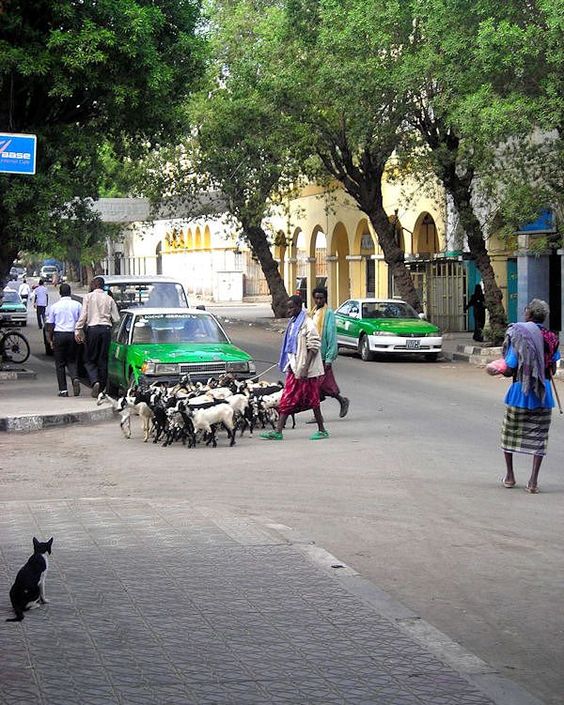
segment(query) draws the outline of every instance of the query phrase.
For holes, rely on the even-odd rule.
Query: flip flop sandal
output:
[[[266,440],[273,440],[282,441],[283,439],[283,435],[281,432],[273,431],[270,431],[259,434],[259,438]]]
[[[538,486],[534,486],[534,487],[527,486],[525,489],[526,492],[530,494],[537,494],[541,491],[540,490]]]
[[[310,440],[319,440],[329,438],[329,435],[328,431],[318,431],[316,432],[310,436]]]
[[[505,481],[507,480],[502,480],[502,483],[505,488],[510,489],[514,488],[516,485],[516,481],[511,482]]]

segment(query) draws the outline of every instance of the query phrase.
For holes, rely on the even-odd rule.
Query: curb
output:
[[[479,691],[491,699],[493,705],[544,705],[542,701],[514,681],[509,679],[487,663],[426,621],[355,570],[304,535],[283,524],[266,523],[269,529],[279,535],[303,555],[338,582],[342,587],[376,611],[379,615],[396,624],[399,629],[412,639],[420,644],[468,681]]]
[[[24,433],[38,431],[58,426],[77,424],[87,424],[110,420],[113,416],[114,412],[112,407],[104,407],[106,408],[83,411],[79,411],[72,413],[61,413],[38,415],[29,414],[18,416],[0,417],[0,432],[5,432],[9,433],[20,432]]]
[[[0,381],[12,381],[22,379],[34,379],[37,377],[37,373],[32,370],[26,369],[25,368],[20,370],[0,370]]]

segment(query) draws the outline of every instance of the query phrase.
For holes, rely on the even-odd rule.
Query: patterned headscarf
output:
[[[503,346],[504,357],[510,344],[518,356],[518,366],[515,379],[521,383],[523,393],[527,394],[532,391],[540,400],[544,402],[545,390],[544,338],[541,331],[536,323],[531,321],[515,323],[509,326]]]
[[[299,331],[306,317],[306,310],[302,308],[301,312],[290,320],[285,332],[278,365],[280,370],[285,373],[288,365],[288,355],[297,353],[298,335]]]

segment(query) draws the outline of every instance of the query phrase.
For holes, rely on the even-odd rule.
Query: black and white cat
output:
[[[51,552],[53,537],[46,542],[39,542],[34,536],[33,541],[34,552],[27,562],[19,571],[10,592],[10,598],[16,617],[5,621],[10,622],[16,622],[24,619],[24,611],[37,607],[48,602],[45,595],[45,580],[48,567],[48,556]]]

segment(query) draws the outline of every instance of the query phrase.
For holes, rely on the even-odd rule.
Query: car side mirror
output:
[[[204,311],[206,310],[205,306],[200,304],[195,307],[198,310],[204,310]]]
[[[419,313],[418,315],[419,319],[424,320],[426,320],[426,317],[424,313]]]

